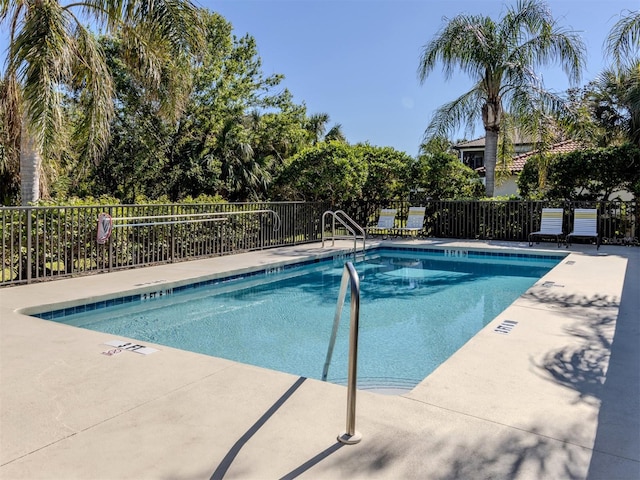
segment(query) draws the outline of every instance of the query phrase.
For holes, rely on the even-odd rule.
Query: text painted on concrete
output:
[[[509,334],[513,329],[518,322],[511,320],[503,320],[500,325],[497,326],[494,330],[494,332],[502,334]]]
[[[129,342],[122,340],[113,340],[103,343],[108,346],[115,347],[107,352],[101,352],[106,355],[112,356],[121,352],[122,351],[127,351],[134,352],[140,354],[146,355],[157,352],[158,350],[153,348],[142,345]]]

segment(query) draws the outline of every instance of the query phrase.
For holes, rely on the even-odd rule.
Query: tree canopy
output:
[[[470,77],[474,84],[471,90],[437,109],[425,132],[425,138],[444,136],[463,125],[472,130],[480,120],[485,130],[486,195],[493,197],[498,138],[505,121],[505,109],[526,128],[531,128],[530,121],[533,112],[558,110],[564,105],[561,99],[543,88],[542,79],[535,74],[539,67],[559,63],[571,82],[579,81],[584,63],[585,47],[578,34],[561,28],[555,20],[546,4],[538,0],[519,0],[515,8],[509,7],[499,23],[484,15],[460,14],[447,21],[445,26],[424,46],[420,57],[418,73],[421,82],[425,81],[437,64],[442,64],[445,76],[449,78],[458,70]]]
[[[462,164],[455,155],[440,152],[435,154],[426,153],[416,159],[388,147],[376,147],[364,144],[352,145],[333,141],[318,144],[304,150],[292,158],[283,171],[274,188],[275,198],[315,201],[328,201],[334,204],[364,200],[378,202],[399,198],[406,198],[412,193],[422,197],[442,199],[467,198],[481,196],[482,184],[476,172]]]
[[[182,73],[202,44],[198,9],[187,0],[161,0],[150,2],[135,0],[116,2],[110,0],[63,4],[57,1],[30,2],[21,0],[5,0],[0,3],[0,21],[9,33],[6,67],[0,97],[6,129],[3,139],[7,161],[15,162],[19,159],[21,182],[21,198],[23,204],[37,200],[40,195],[39,181],[43,158],[48,162],[60,161],[66,155],[80,155],[97,159],[109,143],[109,125],[113,115],[113,83],[103,50],[97,38],[87,25],[93,25],[102,31],[120,38],[123,54],[121,58],[133,76],[162,107],[165,113],[172,114],[179,110],[183,93],[188,92],[188,77]],[[82,113],[75,111],[71,116],[66,107],[70,96],[83,107]]]
[[[5,0],[0,3],[0,21],[11,35],[4,76],[0,81],[0,199],[6,204],[33,201],[38,195],[96,197],[107,195],[130,203],[140,198],[177,200],[203,195],[218,196],[231,201],[293,199],[344,201],[350,199],[382,200],[418,191],[431,198],[464,198],[480,196],[478,176],[449,154],[447,134],[460,125],[472,126],[481,120],[486,131],[486,194],[492,196],[500,159],[510,158],[509,134],[514,128],[535,138],[539,148],[552,144],[558,132],[597,147],[640,145],[640,64],[639,53],[640,12],[629,12],[617,22],[605,44],[605,51],[615,62],[584,88],[571,90],[567,99],[545,91],[536,69],[558,63],[572,81],[578,81],[584,61],[584,45],[576,33],[560,27],[542,0],[520,0],[497,21],[482,15],[461,14],[446,20],[442,29],[423,48],[418,71],[422,83],[440,63],[447,78],[459,71],[476,81],[471,90],[437,110],[428,126],[417,159],[388,147],[348,144],[340,124],[329,125],[329,113],[311,113],[282,86],[283,74],[264,75],[255,39],[249,35],[237,38],[230,23],[216,13],[197,8],[187,0],[162,0],[148,4],[135,0],[123,4],[102,0],[89,5]],[[522,174],[526,195],[549,193],[567,195],[588,180],[567,180],[572,187],[561,192],[554,186],[563,167],[541,161]],[[601,174],[577,164],[598,164],[598,160],[568,158],[566,172]],[[549,169],[550,191],[526,182],[532,170],[546,178]],[[613,162],[609,173],[628,174],[625,166],[606,153],[596,154]],[[602,195],[616,182],[610,178],[588,188]]]
[[[412,177],[414,184],[413,190],[428,198],[439,199],[465,199],[483,197],[484,187],[477,173],[461,162],[457,156],[444,152],[420,155],[414,164]]]

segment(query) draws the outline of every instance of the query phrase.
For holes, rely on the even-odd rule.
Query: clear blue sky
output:
[[[435,109],[467,91],[471,84],[465,76],[446,81],[439,67],[435,69],[422,86],[418,80],[417,71],[421,49],[445,23],[444,17],[451,18],[460,13],[489,15],[496,20],[500,18],[506,4],[515,5],[515,0],[504,2],[497,0],[271,0],[196,0],[196,4],[219,13],[233,25],[235,35],[239,37],[247,33],[256,39],[265,74],[283,73],[285,79],[282,85],[290,90],[297,103],[305,103],[309,114],[326,113],[331,117],[329,127],[338,122],[350,143],[368,142],[373,145],[390,146],[416,156],[425,129]],[[620,15],[640,7],[638,0],[552,0],[547,2],[554,17],[560,25],[580,33],[587,47],[588,61],[581,85],[593,80],[606,65],[603,55],[603,42]],[[547,89],[561,93],[569,87],[566,77],[559,67],[541,72]],[[481,127],[474,132],[473,137],[485,135]]]

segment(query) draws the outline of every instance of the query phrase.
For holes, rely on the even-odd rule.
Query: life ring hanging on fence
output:
[[[105,244],[109,238],[111,234],[113,225],[111,216],[106,213],[101,213],[98,215],[97,234],[97,244]]]

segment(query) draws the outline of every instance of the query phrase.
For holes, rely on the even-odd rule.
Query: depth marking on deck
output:
[[[125,340],[112,340],[103,343],[108,346],[115,347],[105,352],[101,353],[108,356],[113,356],[118,354],[123,351],[127,351],[134,352],[139,354],[146,355],[160,351],[157,349],[153,348],[142,345],[124,341]]]
[[[502,334],[509,334],[518,322],[511,320],[503,320],[500,325],[497,326],[494,330],[494,332]]]

